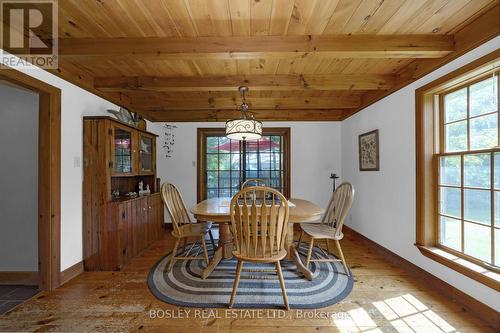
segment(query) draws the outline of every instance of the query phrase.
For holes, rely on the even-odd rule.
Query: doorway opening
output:
[[[36,253],[36,257],[27,259],[23,266],[18,271],[10,270],[0,271],[0,285],[12,284],[33,285],[37,286],[39,290],[52,290],[60,286],[60,219],[61,137],[61,90],[18,71],[11,69],[1,69],[0,74],[0,80],[5,86],[17,87],[37,97],[38,105],[34,112],[38,111],[36,116],[38,146],[33,148],[33,153],[39,156],[13,155],[17,160],[16,164],[20,170],[13,170],[14,166],[9,167],[11,174],[21,170],[29,163],[35,163],[39,166],[35,168],[36,177],[30,177],[37,183],[32,189],[32,198],[27,198],[24,194],[11,201],[17,205],[19,210],[30,210],[35,203],[37,207],[33,213],[34,221],[37,232],[31,235],[38,244],[30,249],[28,243],[22,253],[11,249],[7,255],[11,258],[20,258],[23,254]],[[15,176],[10,187],[2,190],[2,196],[15,195],[14,184],[22,184],[23,177],[27,178],[29,175],[20,174]],[[2,142],[9,149],[16,149],[16,142]],[[12,220],[3,219],[0,228],[7,228]],[[12,233],[12,237],[19,237],[19,231]],[[5,113],[1,118],[6,121]],[[23,128],[18,128],[19,132],[23,132]],[[9,169],[1,172],[9,173]],[[15,133],[15,128],[10,132]],[[25,194],[30,192],[24,190]],[[5,293],[7,288],[3,287]]]

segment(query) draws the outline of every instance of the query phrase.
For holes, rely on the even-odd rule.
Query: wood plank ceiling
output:
[[[238,114],[235,110],[240,101],[237,86],[248,85],[250,110],[261,120],[340,120],[396,89],[410,82],[479,42],[499,34],[499,0],[487,0],[146,0],[59,0],[60,55],[58,75],[116,103],[135,111],[154,121],[208,121],[225,120]],[[486,27],[476,34],[469,27]]]

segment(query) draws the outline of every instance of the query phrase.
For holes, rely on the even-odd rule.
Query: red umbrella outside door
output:
[[[246,152],[253,151],[251,152],[262,151],[267,151],[273,148],[279,148],[280,144],[272,141],[268,138],[264,137],[258,140],[246,141]],[[210,147],[210,149],[217,150],[230,151],[234,152],[240,150],[240,141],[234,140],[230,140],[220,145]]]

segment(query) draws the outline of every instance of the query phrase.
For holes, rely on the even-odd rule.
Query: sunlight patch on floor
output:
[[[334,323],[340,331],[344,333],[353,332],[382,332],[378,327],[383,327],[392,326],[397,332],[404,333],[419,332],[426,333],[457,333],[456,329],[445,320],[430,309],[411,294],[404,295],[372,303],[374,307],[384,318],[383,322],[373,318],[367,310],[360,308],[347,311],[347,316],[338,319],[334,319]]]

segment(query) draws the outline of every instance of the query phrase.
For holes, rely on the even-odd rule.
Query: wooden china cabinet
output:
[[[107,117],[84,117],[83,144],[84,167],[83,186],[83,228],[84,266],[86,271],[105,270],[119,270],[135,256],[161,237],[163,225],[163,207],[156,181],[156,135]],[[152,194],[136,197],[127,196],[132,192],[138,193],[141,180],[145,190],[148,185]]]

